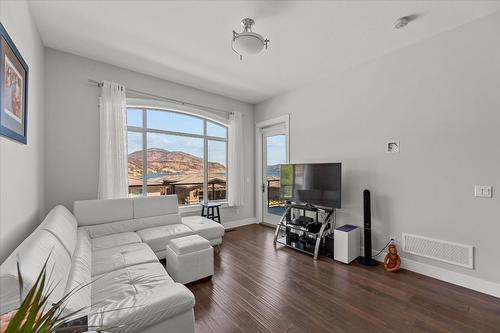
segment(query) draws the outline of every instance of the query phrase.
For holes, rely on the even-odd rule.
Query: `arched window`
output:
[[[180,205],[191,205],[207,200],[213,201],[217,200],[226,201],[227,195],[227,126],[212,119],[200,116],[167,109],[135,107],[127,107],[128,146],[128,166],[129,196],[152,196],[172,194],[177,194]]]

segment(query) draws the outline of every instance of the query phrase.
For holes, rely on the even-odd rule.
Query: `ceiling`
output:
[[[500,2],[488,1],[310,1],[30,1],[30,7],[44,44],[49,47],[76,54],[251,103],[256,103],[305,84],[325,75],[331,75],[418,41],[457,27],[500,10]],[[269,49],[257,56],[240,58],[230,48],[232,30],[241,31],[240,22],[243,17],[255,18],[256,23],[253,30],[271,40]],[[417,19],[402,30],[393,29],[395,19],[407,15],[417,15]]]

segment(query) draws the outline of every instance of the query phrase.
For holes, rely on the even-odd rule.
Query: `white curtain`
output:
[[[243,137],[242,114],[238,112],[233,112],[229,115],[228,130],[228,202],[229,206],[241,206],[244,202],[244,166],[243,161],[244,157],[243,150]]]
[[[104,81],[99,102],[100,126],[100,149],[99,172],[98,199],[103,199],[122,198],[127,197],[128,193],[127,162],[127,138],[126,115],[126,103],[125,86],[116,83]]]

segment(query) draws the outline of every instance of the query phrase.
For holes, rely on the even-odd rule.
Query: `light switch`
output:
[[[480,197],[491,198],[492,196],[492,186],[486,186],[476,185],[474,188],[474,196],[476,197]]]

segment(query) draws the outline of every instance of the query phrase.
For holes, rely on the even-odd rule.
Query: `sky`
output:
[[[148,110],[147,115],[148,128],[157,129],[203,135],[203,120],[199,118],[172,112]],[[147,133],[147,148],[159,148],[171,151],[181,151],[198,157],[203,158],[203,139],[183,136],[162,134],[158,133]],[[217,162],[226,165],[226,143],[222,142],[209,140],[208,147],[208,156],[209,162]],[[128,153],[142,150],[142,133],[128,131]],[[128,109],[127,118],[128,126],[142,127],[142,110],[134,109]],[[226,128],[211,122],[207,122],[207,135],[217,137],[226,137],[227,133]]]
[[[267,165],[269,166],[279,164],[286,164],[286,135],[276,135],[274,136],[267,137]]]

